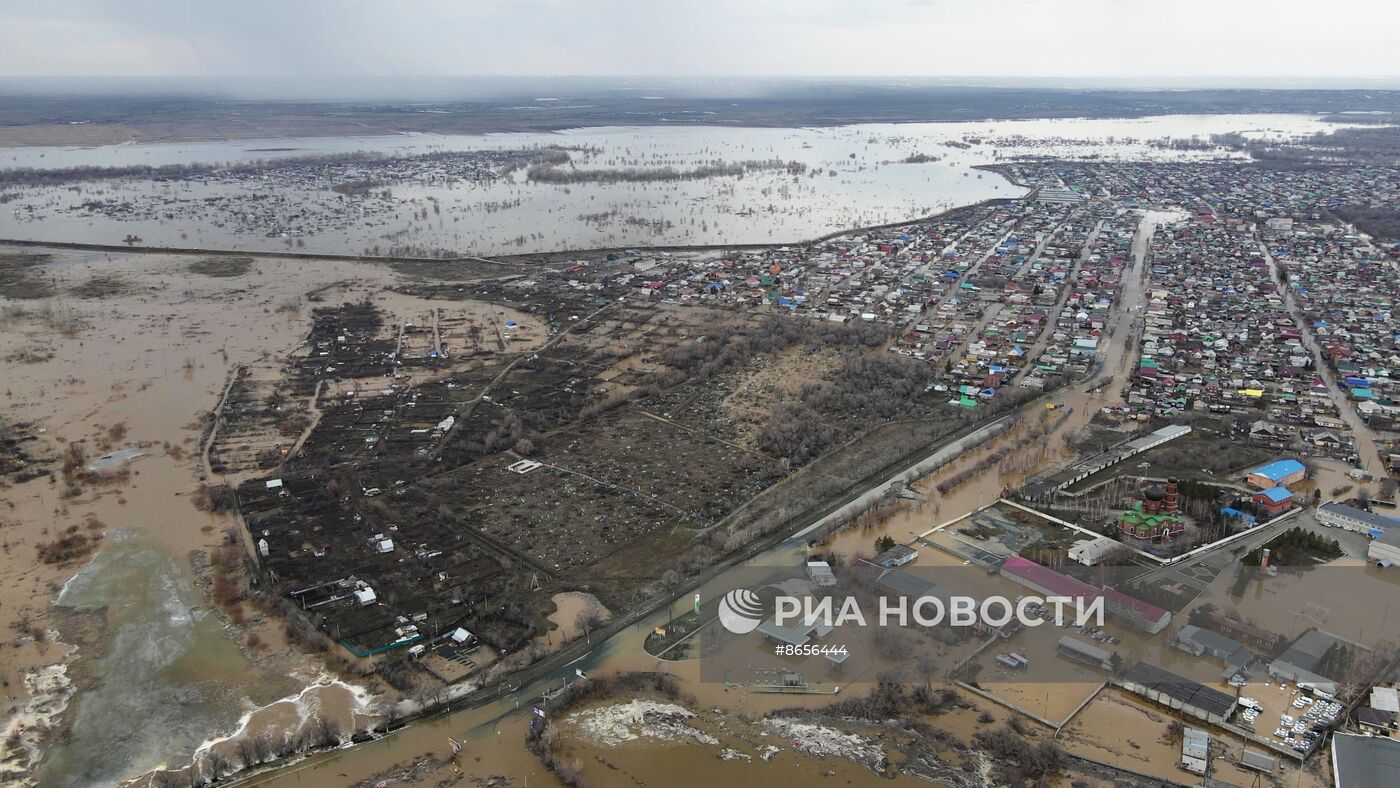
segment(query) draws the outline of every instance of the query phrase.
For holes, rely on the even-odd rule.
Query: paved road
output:
[[[1092,253],[1093,246],[1102,228],[1104,221],[1099,220],[1087,237],[1065,281],[1064,286],[1053,308],[1047,312],[1047,321],[1035,343],[1026,353],[1022,367],[1011,383],[1019,383],[1034,367],[1036,362],[1044,351],[1055,331],[1058,317],[1062,312],[1073,289],[1072,285],[1083,265]]]
[[[1374,434],[1362,419],[1338,383],[1335,375],[1323,356],[1321,346],[1300,306],[1295,301],[1292,290],[1283,279],[1278,263],[1256,232],[1255,238],[1261,253],[1268,265],[1272,279],[1282,295],[1286,309],[1297,323],[1305,344],[1313,359],[1317,373],[1326,384],[1329,394],[1341,417],[1347,424],[1353,436],[1358,456],[1358,466],[1380,479],[1385,478],[1387,474],[1376,445]]]

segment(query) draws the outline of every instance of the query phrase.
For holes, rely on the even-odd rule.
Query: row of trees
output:
[[[533,165],[527,171],[527,178],[533,182],[560,184],[599,183],[639,183],[688,181],[724,177],[741,177],[749,172],[783,170],[792,175],[799,175],[806,172],[807,166],[799,162],[772,159],[735,162],[718,162],[702,165],[689,169],[677,169],[669,166],[653,168],[596,168],[584,169],[559,167],[554,163]]]

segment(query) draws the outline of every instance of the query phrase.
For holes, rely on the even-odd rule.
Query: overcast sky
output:
[[[1400,0],[815,0],[0,0],[0,76],[260,75],[568,75],[982,76],[1196,77],[1391,77],[1400,75],[1393,39],[1400,27]]]

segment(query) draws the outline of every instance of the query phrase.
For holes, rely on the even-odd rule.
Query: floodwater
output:
[[[1336,127],[1302,115],[1160,116],[1128,120],[1063,120],[917,124],[876,124],[807,129],[687,127],[604,127],[554,133],[254,140],[63,148],[21,148],[0,152],[0,168],[58,169],[81,166],[213,164],[361,152],[398,156],[449,151],[518,149],[551,145],[571,147],[578,169],[688,169],[710,163],[777,160],[806,165],[803,175],[774,169],[686,181],[554,184],[529,181],[523,171],[490,183],[424,179],[383,184],[393,192],[390,201],[346,200],[328,190],[332,184],[309,180],[301,187],[277,186],[300,216],[275,215],[264,201],[268,187],[259,176],[232,182],[114,180],[62,186],[9,188],[0,218],[0,238],[112,244],[134,234],[144,245],[357,254],[391,249],[481,255],[623,247],[796,242],[844,229],[908,220],[989,198],[1020,196],[1025,190],[975,166],[1024,155],[1121,159],[1183,159],[1223,155],[1221,151],[1177,151],[1150,144],[1171,139],[1205,141],[1212,134],[1236,131],[1255,136],[1295,136]],[[132,214],[82,206],[90,201],[145,206]],[[936,161],[906,162],[914,155],[936,157]]]
[[[52,629],[44,642],[17,638],[0,663],[13,705],[41,702],[51,725],[70,714],[72,733],[47,748],[34,779],[45,785],[111,785],[163,764],[184,766],[205,742],[244,729],[275,737],[294,731],[313,715],[325,716],[343,731],[364,727],[368,702],[362,690],[324,677],[315,661],[287,648],[277,627],[252,619],[245,631],[230,631],[196,585],[198,570],[235,520],[197,510],[189,495],[200,469],[200,412],[215,406],[232,367],[284,358],[306,333],[307,314],[273,309],[331,281],[347,283],[327,294],[332,303],[379,292],[396,277],[386,269],[341,261],[256,262],[245,276],[218,278],[190,274],[179,256],[58,253],[43,269],[58,294],[51,303],[22,305],[1,332],[6,416],[36,425],[42,457],[81,444],[95,461],[105,453],[118,472],[67,497],[61,485],[35,481],[0,490],[9,548],[0,552],[0,626],[9,632],[26,619]],[[73,526],[100,537],[95,554],[69,564],[36,562],[34,546]],[[121,282],[106,299],[64,298],[63,292],[101,273]],[[428,309],[404,297],[388,299],[392,325]],[[78,645],[59,641],[69,618],[102,619],[105,623],[75,630]],[[62,348],[25,364],[10,361],[23,348]],[[51,688],[25,690],[24,679],[36,671],[55,677]],[[71,334],[44,318],[46,306],[72,318]],[[65,673],[81,690],[70,698],[59,692]],[[36,757],[27,744],[24,753],[11,753],[23,767]],[[71,609],[100,615],[72,617]]]
[[[255,665],[226,633],[222,620],[209,609],[187,573],[169,555],[148,543],[138,531],[122,530],[110,536],[111,541],[63,587],[54,605],[71,610],[105,609],[109,634],[105,654],[97,662],[95,687],[77,696],[71,730],[64,746],[51,749],[39,772],[40,785],[107,786],[165,765],[180,767],[194,754],[219,745],[225,758],[237,762],[227,736],[207,740],[212,731],[232,731],[276,740],[296,734],[318,716],[328,719],[345,732],[362,728],[368,720],[368,697],[362,689],[325,677],[309,683],[303,678],[276,674]]]
[[[110,543],[66,584],[55,603],[58,607],[82,610],[106,608],[110,636],[106,653],[96,666],[97,686],[78,697],[69,746],[54,749],[41,772],[43,783],[57,785],[104,785],[134,776],[163,763],[182,760],[202,742],[207,732],[235,727],[246,703],[267,704],[292,690],[291,680],[275,681],[252,669],[234,641],[225,636],[221,620],[208,609],[187,575],[168,555],[146,543],[137,533],[126,531],[112,534]]]

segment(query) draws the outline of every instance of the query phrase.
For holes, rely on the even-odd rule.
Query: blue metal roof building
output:
[[[1249,471],[1249,475],[1259,475],[1277,481],[1306,470],[1300,461],[1289,459],[1284,459],[1272,462]]]

